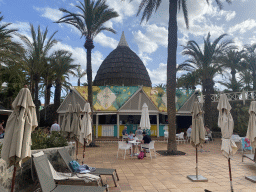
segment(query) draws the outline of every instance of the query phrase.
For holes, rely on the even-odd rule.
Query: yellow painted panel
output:
[[[98,136],[101,137],[102,135],[102,125],[98,125]]]
[[[150,127],[151,132],[151,136],[157,136],[157,125],[151,125],[151,129]]]
[[[125,125],[119,125],[119,136],[122,136],[122,132],[124,128]]]

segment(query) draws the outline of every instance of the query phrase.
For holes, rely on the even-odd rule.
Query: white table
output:
[[[133,144],[131,145],[137,146],[138,149],[138,144],[142,143],[141,142],[137,142],[136,140],[131,140],[133,141],[128,141],[128,143]],[[131,149],[131,156],[133,156],[133,149]]]

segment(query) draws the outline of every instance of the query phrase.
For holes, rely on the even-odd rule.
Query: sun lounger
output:
[[[111,169],[99,168],[95,168],[97,169],[93,172],[90,172],[90,174],[96,175],[101,177],[101,175],[112,175],[113,180],[115,185],[116,188],[117,186],[114,174],[116,175],[117,180],[119,180],[118,175],[116,171],[116,169]],[[65,148],[61,148],[63,149],[59,149],[58,151],[60,155],[64,161],[71,173],[73,172],[69,165],[69,162],[73,160],[71,156],[69,154]],[[101,181],[102,183],[102,180]],[[103,183],[102,184],[103,186]]]
[[[250,159],[250,160],[255,162],[254,159],[254,154],[252,152],[252,147],[250,146],[250,142],[247,138],[243,138],[241,139],[242,145],[242,161],[243,163],[243,158],[245,157],[249,159]],[[250,154],[246,154],[243,152],[247,152],[245,151],[249,151],[252,153]]]
[[[34,156],[33,160],[40,184],[42,192],[83,192],[87,191],[94,192],[105,192],[107,188],[103,187],[95,186],[91,186],[63,185],[56,185],[55,181],[54,181],[48,161],[47,157],[44,154],[43,156],[35,157]]]
[[[48,159],[46,160],[48,161],[50,168],[51,172],[53,176],[53,178],[57,184],[61,184],[66,185],[64,184],[69,184],[74,185],[72,184],[91,186],[99,186],[99,183],[101,179],[100,177],[95,175],[89,174],[77,174],[67,173],[57,172],[52,165]],[[43,153],[45,152],[41,151],[37,153],[32,155],[32,157],[37,157],[45,155],[47,159],[47,156]]]

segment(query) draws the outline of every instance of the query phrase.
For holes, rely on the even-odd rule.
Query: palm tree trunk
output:
[[[239,91],[237,85],[236,76],[235,78],[236,72],[236,70],[234,69],[231,70],[232,80],[232,85],[236,85],[235,88],[234,86],[232,91],[234,92],[238,92]]]
[[[34,88],[35,94],[35,101],[36,111],[38,123],[39,125],[39,106],[40,108],[39,104],[40,106],[39,97],[39,78],[41,78],[37,75],[33,76],[35,77],[35,82],[34,80],[35,86],[35,90]]]
[[[91,110],[93,112],[93,102],[92,87],[92,73],[91,56],[91,52],[94,47],[92,39],[90,37],[86,37],[86,41],[84,45],[84,46],[87,51],[87,74],[88,90],[88,100],[90,104]],[[92,122],[92,145],[94,145],[95,136],[94,134],[93,121]],[[92,112],[92,114],[93,117],[93,114]]]
[[[51,91],[52,83],[49,83],[49,81],[46,85],[46,90],[45,103],[45,107],[49,105],[50,103]]]
[[[58,109],[60,105],[61,91],[61,81],[58,79],[55,80],[56,87],[55,87],[54,102],[54,109],[55,113],[54,116],[54,120],[57,120],[58,119],[57,110]]]
[[[176,63],[177,41],[177,29],[178,31],[177,22],[177,1],[175,0],[169,0],[169,16],[168,37],[168,49],[167,70],[167,106],[169,133],[168,143],[167,148],[167,152],[170,153],[177,151],[176,136],[176,107],[175,103],[176,89]]]
[[[78,86],[80,86],[80,78],[78,78]]]
[[[252,71],[253,81],[253,90],[255,90],[256,88],[256,71],[254,70]]]
[[[213,87],[211,80],[212,79],[205,79],[204,82],[205,84],[203,85],[204,89],[203,88],[203,93],[205,96],[204,110],[205,114],[204,117],[205,121],[205,125],[209,125],[208,126],[211,130],[212,124],[212,117],[211,110],[212,112],[211,107],[211,95],[210,95],[212,91]]]

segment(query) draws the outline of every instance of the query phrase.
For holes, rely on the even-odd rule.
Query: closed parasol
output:
[[[198,175],[198,151],[197,149],[200,145],[202,148],[202,146],[205,141],[205,132],[203,120],[203,111],[201,105],[197,100],[196,102],[194,102],[191,113],[192,113],[192,126],[191,141],[190,141],[192,146],[196,148],[196,175],[189,175],[187,176],[190,180],[195,181],[204,181],[202,182],[208,181],[208,179],[200,175]]]
[[[91,111],[90,104],[88,103],[86,103],[84,107],[84,111],[85,113],[82,120],[81,127],[81,131],[79,141],[81,143],[84,145],[83,150],[83,159],[82,163],[83,163],[85,154],[85,145],[86,143],[89,144],[92,142],[92,128]]]
[[[31,157],[31,133],[38,125],[36,113],[35,106],[33,102],[31,94],[28,88],[22,88],[12,104],[13,109],[14,109],[7,121],[4,141],[2,149],[1,158],[6,161],[8,167],[14,165],[14,168],[12,184],[12,192],[14,189],[14,185],[16,168],[21,166],[22,163]]]
[[[236,152],[237,151],[237,147],[234,141],[232,140],[231,139],[232,133],[233,135],[234,124],[232,116],[230,112],[231,108],[231,107],[228,101],[226,94],[221,94],[217,108],[219,110],[218,125],[221,129],[222,137],[222,145],[221,147],[222,153],[228,160],[230,181],[231,191],[233,191],[232,180],[231,169],[230,160]]]

